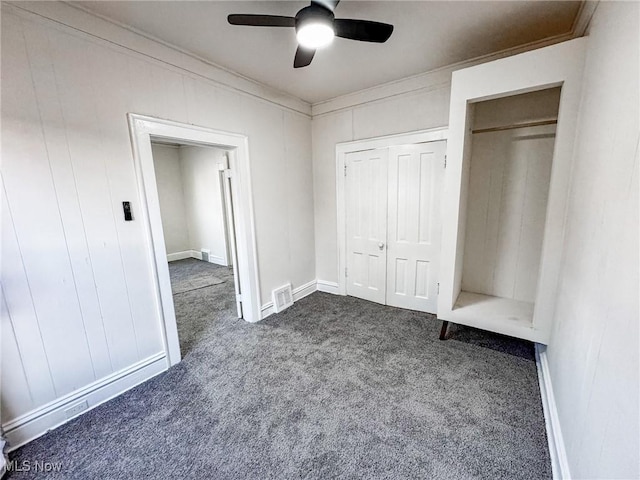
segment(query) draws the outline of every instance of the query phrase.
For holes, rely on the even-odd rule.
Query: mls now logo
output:
[[[62,462],[52,462],[34,461],[24,460],[19,462],[14,460],[8,462],[6,465],[6,471],[9,472],[60,472],[62,469]]]

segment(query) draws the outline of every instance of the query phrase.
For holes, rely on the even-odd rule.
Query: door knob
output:
[[[381,250],[383,250],[385,245],[383,244],[385,243],[379,242],[378,244],[378,248]]]

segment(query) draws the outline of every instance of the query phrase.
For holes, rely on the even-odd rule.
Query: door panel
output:
[[[348,153],[345,160],[346,170],[346,178],[345,182],[347,199],[346,212],[347,256],[346,260],[347,270],[347,294],[372,301],[385,304],[387,259],[386,254],[387,216],[387,162],[388,154],[387,149]]]
[[[441,141],[389,148],[388,187],[388,219],[387,284],[386,303],[393,306],[433,313],[437,312],[437,279],[440,248],[440,201],[446,142]]]
[[[240,282],[236,245],[235,228],[235,220],[233,208],[231,178],[227,157],[226,162],[226,169],[222,172],[224,199],[226,215],[227,241],[231,258],[231,263],[233,270],[234,283],[238,318],[243,318]]]

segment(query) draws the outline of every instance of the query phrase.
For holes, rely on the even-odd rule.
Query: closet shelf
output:
[[[489,323],[502,326],[502,333],[510,334],[512,328],[533,328],[533,321],[534,303],[464,291],[461,291],[453,308],[452,313],[449,317],[450,321],[465,320],[460,323],[485,325]]]

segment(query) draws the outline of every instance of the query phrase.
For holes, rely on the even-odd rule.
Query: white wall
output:
[[[559,39],[498,53],[436,70],[313,105],[312,114],[314,204],[316,259],[316,272],[319,280],[334,283],[338,280],[337,263],[336,172],[336,159],[335,148],[337,143],[439,127],[446,127],[448,123],[451,77],[451,73],[455,70],[545,46]],[[534,98],[534,111],[546,112],[548,105],[543,103],[536,107]],[[576,29],[568,39],[580,35],[581,21],[576,23]],[[590,6],[586,5],[585,13],[590,12]]]
[[[561,88],[556,87],[523,94],[474,103],[474,116],[473,129],[480,129],[536,121],[557,119],[561,92]]]
[[[447,125],[449,104],[450,86],[446,81],[450,74],[436,76],[433,86],[417,92],[341,109],[324,114],[314,115],[312,123],[313,137],[313,170],[315,217],[316,271],[318,279],[329,282],[338,282],[338,266],[336,186],[336,143],[425,129]],[[441,83],[444,75],[445,83]]]
[[[167,254],[173,254],[190,250],[190,246],[185,208],[183,185],[179,152],[179,147],[156,144],[152,144],[153,159],[161,214],[165,245]]]
[[[225,215],[219,165],[226,166],[226,159],[224,150],[203,147],[183,146],[179,150],[180,165],[184,196],[184,211],[188,232],[189,250],[199,252],[203,249],[210,249],[210,261],[222,265],[229,265],[227,250],[227,235],[225,221]]]
[[[248,135],[257,241],[261,302],[268,302],[272,289],[290,281],[294,288],[315,279],[310,119],[300,102],[251,83],[220,70],[58,2],[2,4],[2,202],[2,290],[6,307],[2,328],[2,370],[12,375],[2,375],[2,422],[5,426],[22,414],[42,412],[44,406],[104,378],[147,359],[163,350],[146,230],[143,223],[126,113],[134,112]],[[92,33],[85,33],[24,11],[30,8]],[[121,201],[131,201],[134,221],[124,222]],[[219,78],[237,86],[225,86],[208,78]],[[185,65],[190,71],[171,65]]]
[[[639,478],[639,410],[639,270],[639,117],[639,4],[635,2],[600,2],[590,27],[583,93],[565,234],[561,279],[558,291],[553,334],[548,349],[549,368],[570,470],[573,478]]]
[[[200,253],[202,249],[210,250],[210,261],[220,265],[230,265],[226,227],[225,208],[219,166],[226,167],[226,158],[224,150],[211,147],[183,146],[173,146],[153,144],[152,147],[163,229],[167,255]]]
[[[546,209],[550,183],[554,141],[554,128],[538,127],[506,131],[473,134],[473,140],[469,180],[462,280],[462,290],[533,303],[535,298],[545,225]]]

